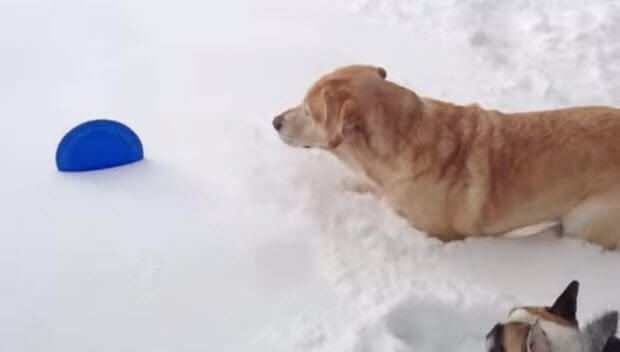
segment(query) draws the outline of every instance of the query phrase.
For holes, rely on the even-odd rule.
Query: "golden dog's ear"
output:
[[[381,67],[377,67],[377,71],[379,75],[382,79],[385,79],[387,77],[387,73],[385,69]]]
[[[355,118],[358,112],[357,105],[349,90],[345,88],[339,88],[325,87],[321,93],[324,103],[325,111],[324,109],[326,135],[327,135],[328,148],[332,149],[338,147],[342,142],[346,133],[355,128],[356,119]]]

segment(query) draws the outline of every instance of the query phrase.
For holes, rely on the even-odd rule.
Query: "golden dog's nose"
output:
[[[279,115],[275,117],[272,122],[273,125],[276,130],[280,130],[283,124],[284,119],[283,116],[284,115]]]

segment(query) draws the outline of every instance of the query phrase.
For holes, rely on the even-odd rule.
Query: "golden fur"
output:
[[[509,113],[484,109],[476,105],[461,106],[419,96],[411,90],[386,80],[385,69],[369,66],[348,66],[321,77],[310,89],[301,105],[282,114],[278,128],[281,138],[290,145],[325,148],[345,162],[372,184],[373,188],[415,227],[443,240],[456,240],[471,236],[486,236],[503,234],[514,229],[550,220],[561,220],[565,234],[586,239],[608,248],[617,247],[620,237],[620,110],[609,107],[581,107],[541,112]]]

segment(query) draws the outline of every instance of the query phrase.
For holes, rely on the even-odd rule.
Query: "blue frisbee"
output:
[[[62,139],[58,146],[56,154],[56,163],[59,171],[88,171],[118,166],[138,161],[143,159],[143,149],[142,144],[137,134],[124,124],[110,120],[100,119],[86,122],[79,125],[70,130]]]

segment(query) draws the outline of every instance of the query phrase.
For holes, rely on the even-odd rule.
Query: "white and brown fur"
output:
[[[620,352],[619,340],[614,337],[617,327],[618,315],[615,311],[605,314],[588,325],[584,330],[580,331],[576,315],[579,283],[574,280],[557,299],[551,307],[521,307],[513,309],[504,323],[496,324],[487,335],[486,344],[488,352]]]
[[[548,221],[559,221],[565,235],[582,238],[609,248],[616,248],[620,241],[620,110],[609,107],[581,107],[539,112],[509,113],[484,109],[476,105],[461,106],[419,96],[412,91],[387,80],[385,70],[377,67],[356,65],[341,68],[320,78],[310,89],[300,105],[284,112],[272,121],[283,141],[292,146],[321,148],[330,152],[350,166],[367,184],[364,188],[370,188],[380,195],[415,227],[445,241],[462,239],[466,237],[500,235],[515,229]]]

